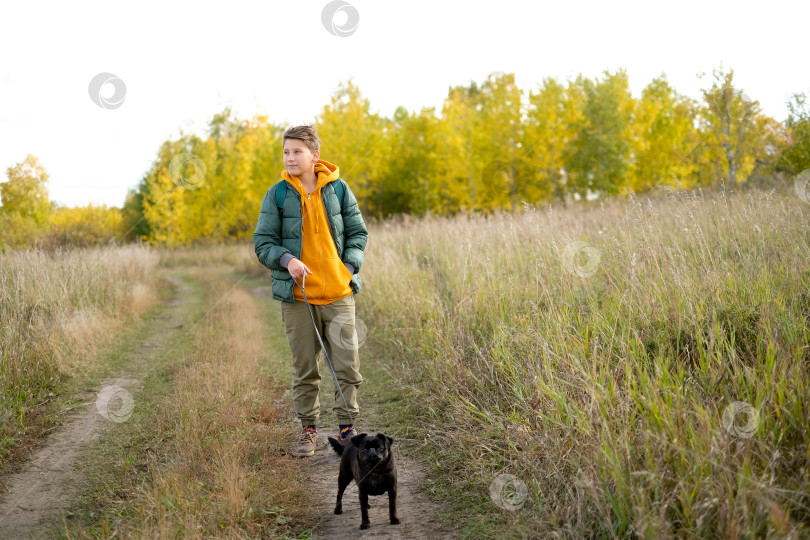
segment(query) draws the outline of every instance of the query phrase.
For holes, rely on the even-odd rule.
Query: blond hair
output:
[[[287,128],[284,132],[282,138],[282,144],[284,145],[287,139],[295,139],[303,141],[312,153],[319,151],[321,141],[317,134],[316,128],[312,125],[308,125],[292,126]]]

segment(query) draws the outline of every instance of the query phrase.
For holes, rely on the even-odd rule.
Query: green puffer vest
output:
[[[271,270],[273,299],[294,303],[293,288],[295,283],[288,271],[280,265],[281,256],[288,252],[300,260],[302,245],[302,229],[303,225],[301,210],[302,203],[299,193],[294,189],[288,187],[281,216],[276,202],[275,192],[280,182],[271,187],[263,198],[254,237],[255,252],[260,262]],[[333,181],[344,182],[344,198],[342,208],[331,181],[322,187],[322,197],[331,233],[341,260],[353,266],[354,270],[350,285],[354,294],[361,290],[362,282],[358,273],[364,261],[364,251],[367,241],[368,232],[355,198],[345,181],[339,178]]]

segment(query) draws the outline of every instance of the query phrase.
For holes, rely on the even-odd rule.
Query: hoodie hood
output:
[[[317,181],[315,189],[313,193],[317,191],[329,182],[339,179],[339,170],[338,166],[329,162],[319,159],[315,166],[314,171],[317,177]],[[308,195],[301,184],[300,178],[295,175],[290,175],[286,169],[281,172],[282,179],[284,179],[297,190],[303,199]]]

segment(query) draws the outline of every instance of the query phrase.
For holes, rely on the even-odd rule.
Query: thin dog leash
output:
[[[312,310],[309,303],[304,288],[305,286],[306,270],[302,276],[302,283],[299,285],[295,279],[293,278],[294,283],[299,286],[301,290],[315,329],[316,334],[328,366],[332,375],[335,386],[343,400],[346,411],[350,413],[350,409],[346,399],[341,389],[331,362],[317,327]]]
[[[294,283],[301,289],[302,293],[313,323],[314,328],[326,360],[333,378],[334,383],[343,401],[347,411],[350,411],[345,397],[340,388],[336,375],[329,358],[319,332],[309,303],[304,288],[305,286],[306,270],[302,276],[302,283],[299,285],[297,281],[293,278]],[[369,475],[371,475],[378,466],[383,463],[383,460],[379,460],[359,481],[356,482],[358,485],[364,481]],[[386,462],[390,461],[390,453],[388,457],[385,461]]]

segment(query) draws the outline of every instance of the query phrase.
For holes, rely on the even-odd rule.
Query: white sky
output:
[[[400,104],[411,110],[441,105],[449,86],[483,81],[492,71],[514,72],[523,91],[536,90],[546,76],[567,80],[580,73],[593,78],[605,71],[626,68],[634,97],[657,75],[664,73],[677,91],[697,99],[700,88],[709,86],[712,67],[734,68],[736,86],[762,105],[764,112],[782,121],[787,117],[786,101],[792,92],[810,92],[810,72],[802,62],[810,2],[802,1],[581,1],[555,2],[412,0],[406,2],[351,0],[359,15],[359,24],[352,36],[338,37],[325,30],[320,17],[327,0],[194,2],[172,0],[131,2],[39,1],[3,0],[0,11],[0,180],[4,181],[6,168],[23,160],[28,153],[38,156],[52,177],[49,186],[52,200],[69,207],[89,203],[121,206],[128,188],[134,187],[149,167],[164,139],[179,136],[180,129],[202,133],[213,115],[229,105],[240,119],[268,113],[270,121],[282,124],[312,122],[340,84],[351,78],[370,101],[373,110],[389,117]],[[92,77],[101,72],[112,72],[124,81],[128,90],[123,105],[111,111],[92,103],[87,88]],[[322,150],[325,160],[329,154],[327,140]]]

